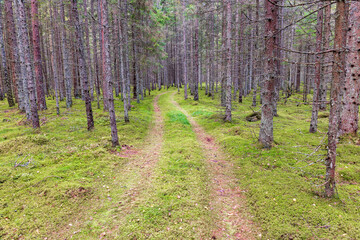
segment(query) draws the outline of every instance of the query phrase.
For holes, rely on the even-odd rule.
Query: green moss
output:
[[[325,168],[324,161],[326,154],[326,135],[328,123],[328,118],[319,118],[319,132],[313,135],[308,132],[311,116],[311,106],[298,104],[301,95],[294,95],[284,104],[280,103],[278,107],[279,117],[274,118],[274,130],[275,146],[270,150],[261,149],[258,144],[259,122],[246,122],[245,118],[253,112],[249,107],[252,102],[252,95],[245,99],[243,104],[233,103],[233,123],[223,123],[224,112],[218,113],[220,98],[216,95],[215,101],[201,93],[198,105],[192,104],[192,100],[184,101],[179,95],[176,99],[182,107],[195,117],[197,122],[217,140],[223,147],[225,151],[232,155],[235,169],[241,188],[246,189],[248,204],[257,222],[261,228],[265,239],[355,239],[360,238],[360,193],[358,187],[360,183],[360,175],[357,140],[346,138],[339,144],[337,164],[338,176],[338,188],[339,198],[331,199],[322,198]],[[212,115],[196,114],[203,111],[212,112]],[[320,144],[321,146],[317,152],[313,152]]]
[[[86,116],[84,110],[84,103],[80,100],[74,100],[74,106],[70,110],[64,107],[65,102],[61,102],[61,116],[56,115],[55,101],[48,100],[48,110],[40,112],[41,126],[40,131],[34,131],[31,126],[22,124],[25,116],[14,109],[8,109],[4,101],[0,102],[0,239],[43,239],[56,233],[67,232],[73,233],[78,230],[72,230],[69,224],[76,225],[76,219],[85,219],[95,209],[99,209],[108,193],[102,186],[111,185],[127,160],[112,153],[110,131],[107,113],[94,108],[95,129],[89,133],[86,129]],[[136,148],[141,146],[147,133],[153,114],[152,97],[148,97],[140,104],[132,103],[135,107],[130,113],[131,123],[127,124],[123,123],[123,114],[121,101],[116,103],[116,110],[120,143],[122,145],[132,145]]]

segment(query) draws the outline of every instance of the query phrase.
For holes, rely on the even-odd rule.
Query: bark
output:
[[[90,50],[90,36],[89,32],[88,13],[88,7],[87,0],[83,0],[84,20],[84,26],[86,41],[85,40],[86,48],[86,54],[88,61],[89,68],[87,69],[90,71],[88,71],[90,90],[90,94],[92,100],[94,96],[94,86],[93,79],[92,60]]]
[[[88,130],[90,130],[94,128],[93,112],[92,110],[90,93],[89,92],[89,86],[87,70],[88,72],[88,66],[86,62],[85,50],[84,46],[83,33],[79,18],[79,15],[77,5],[78,1],[76,0],[72,0],[72,9],[76,39],[77,39],[76,45],[77,47],[79,58],[79,64],[80,78],[82,82],[83,91],[86,109]]]
[[[95,78],[95,82],[97,101],[97,106],[99,110],[100,108],[100,86],[99,71],[98,54],[98,50],[97,28],[97,23],[93,18],[92,23],[92,28],[93,48],[93,53]],[[95,14],[94,3],[96,0],[91,0],[91,13],[94,17]]]
[[[123,25],[121,19],[120,19],[118,25],[119,23],[119,42],[118,46],[119,50],[119,55],[120,71],[121,85],[122,97],[124,108],[124,120],[125,122],[129,122],[128,108],[127,87],[127,78],[125,70],[126,66],[126,64],[124,61],[124,49],[127,45],[124,44],[124,40]],[[118,1],[118,8],[121,9],[121,1]]]
[[[225,48],[226,54],[226,69],[225,96],[225,121],[227,122],[231,122],[232,120],[232,103],[231,92],[232,88],[231,69],[231,24],[232,26],[231,19],[232,13],[231,8],[231,4],[230,0],[225,0],[224,3],[225,3],[226,11],[226,37]]]
[[[8,104],[10,108],[11,107],[15,106],[14,100],[12,94],[11,80],[9,75],[8,70],[7,62],[8,60],[5,51],[5,47],[4,40],[3,35],[4,37],[3,28],[3,22],[2,11],[3,7],[2,5],[2,1],[0,1],[0,45],[2,70],[3,74],[2,79],[5,86]]]
[[[66,98],[66,107],[71,109],[72,105],[71,84],[71,76],[70,65],[69,54],[67,46],[67,35],[65,25],[66,24],[65,19],[65,11],[64,2],[62,1],[60,2],[61,8],[60,12],[61,22],[61,46],[63,61],[63,72],[65,84]]]
[[[16,92],[17,72],[20,69],[16,69],[17,55],[16,53],[17,49],[17,44],[15,36],[15,25],[14,21],[12,4],[12,0],[5,0],[5,6],[4,4],[5,12],[6,23],[7,41],[9,51],[9,55],[8,60],[10,63],[10,71],[11,75],[9,75],[9,81],[5,80],[6,91],[8,104],[10,108],[11,107],[15,106],[13,95],[12,87],[14,87],[15,93],[15,99],[17,94]],[[20,103],[19,106],[20,108]]]
[[[333,197],[335,193],[336,183],[335,176],[336,160],[337,138],[339,128],[341,107],[342,89],[345,77],[345,60],[346,38],[348,26],[348,4],[343,0],[338,0],[336,6],[336,12],[337,10],[335,25],[335,30],[334,47],[337,51],[334,52],[333,80],[331,88],[330,111],[329,119],[328,142],[328,153],[326,161],[326,171],[325,194],[328,197]]]
[[[329,50],[330,48],[331,28],[331,5],[328,5],[325,9],[324,24],[323,43],[323,47],[324,51]],[[327,103],[326,104],[327,97],[327,88],[328,82],[330,82],[328,78],[331,78],[328,73],[331,69],[330,67],[326,66],[327,67],[323,67],[323,71],[321,83],[320,88],[320,110],[324,111],[325,109],[326,111]],[[327,53],[323,55],[323,62],[330,62],[331,58],[329,53]]]
[[[321,63],[322,57],[320,53],[322,51],[323,25],[323,4],[321,1],[319,4],[319,10],[317,16],[316,37],[316,49],[317,55],[316,53],[315,75],[314,88],[313,99],[312,116],[310,126],[310,133],[314,133],[317,131],[318,119],[320,92],[321,73],[322,68],[321,67]]]
[[[25,13],[24,0],[16,0],[18,27],[18,32],[20,36],[19,40],[21,44],[19,44],[19,53],[21,65],[24,66],[25,72],[25,80],[28,86],[30,104],[31,106],[31,116],[32,124],[33,128],[39,128],[40,126],[36,98],[35,85],[32,67],[31,60],[29,33],[27,26],[26,15]]]
[[[57,55],[55,40],[56,37],[55,32],[55,23],[52,17],[51,19],[51,63],[53,72],[54,88],[56,103],[57,116],[58,115],[60,115],[59,98],[59,78],[57,62],[56,63]],[[53,16],[51,1],[49,3],[50,16]]]
[[[185,100],[188,98],[187,87],[188,82],[187,75],[187,50],[186,43],[187,39],[186,34],[186,23],[185,18],[186,4],[186,0],[182,0],[182,5],[183,9],[182,16],[182,29],[183,37],[182,41],[183,55],[183,72],[184,90],[184,98]]]
[[[199,58],[199,20],[197,16],[195,20],[194,39],[194,65],[195,63],[194,72],[194,100],[197,101],[199,100],[199,79],[200,75]]]
[[[260,16],[259,18],[260,9],[260,5],[259,0],[256,0],[256,19],[255,36],[256,34],[255,47],[257,60],[260,62],[259,60],[260,56],[260,51],[258,51],[259,41],[260,36],[259,33],[259,24]],[[254,85],[253,98],[252,105],[254,108],[257,104],[257,96],[259,80],[260,77],[258,76],[261,74],[259,70],[259,66],[255,66],[255,74]],[[256,65],[258,65],[257,63]]]
[[[107,0],[100,0],[101,20],[102,47],[103,51],[102,59],[103,69],[104,80],[106,81],[107,85],[108,94],[107,95],[108,99],[107,100],[107,104],[109,112],[111,129],[112,143],[113,147],[119,145],[118,135],[117,130],[116,119],[114,106],[113,91],[113,84],[111,70],[110,50],[109,33],[108,13]]]
[[[36,89],[38,106],[40,110],[44,110],[47,109],[44,91],[43,82],[42,60],[40,44],[39,18],[38,17],[39,14],[38,9],[38,0],[31,0],[31,5],[32,27],[32,35],[33,45],[34,63],[35,69]]]
[[[276,31],[277,15],[276,11],[277,11],[275,4],[277,4],[279,0],[274,0],[272,4],[269,0],[264,0],[266,14],[265,35],[265,58],[267,59],[265,63],[265,77],[261,91],[262,97],[262,112],[259,139],[264,148],[271,148],[273,141],[273,113],[275,93],[276,75],[276,64],[274,59],[275,53],[276,36],[274,35]]]
[[[349,50],[346,55],[346,74],[345,83],[343,87],[344,97],[342,101],[342,105],[340,127],[339,135],[350,134],[356,135],[358,130],[359,111],[359,107],[360,77],[360,59],[359,55],[360,49],[360,2],[352,2],[350,5],[349,19],[349,23],[347,39],[347,46]]]

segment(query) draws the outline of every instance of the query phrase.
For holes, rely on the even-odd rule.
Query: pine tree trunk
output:
[[[3,77],[2,79],[5,86],[8,104],[10,108],[11,107],[15,106],[15,104],[12,95],[11,81],[10,77],[8,73],[8,69],[7,62],[8,60],[5,51],[4,37],[3,28],[3,20],[2,11],[3,7],[1,1],[0,4],[0,45],[1,57],[2,65]]]
[[[310,126],[310,133],[314,133],[317,131],[318,119],[319,106],[320,94],[320,86],[322,75],[321,77],[322,73],[321,70],[322,70],[321,61],[322,57],[320,53],[322,50],[323,18],[323,3],[321,2],[317,5],[319,5],[319,9],[317,17],[316,36],[316,49],[317,55],[316,53],[315,75],[314,88],[313,99],[312,116]]]
[[[83,91],[86,109],[88,130],[92,130],[94,127],[93,113],[91,103],[91,99],[89,91],[89,86],[87,70],[88,71],[86,60],[84,44],[83,37],[83,33],[79,18],[79,15],[77,5],[78,1],[76,0],[72,0],[72,13],[73,13],[75,33],[77,41],[76,44],[78,52],[79,58],[79,65],[80,77],[82,84]]]
[[[108,93],[107,94],[108,99],[107,100],[107,104],[109,112],[111,129],[112,143],[113,147],[118,146],[119,144],[117,129],[115,111],[114,107],[113,90],[113,84],[111,71],[110,50],[109,34],[108,13],[107,0],[100,0],[101,20],[102,47],[103,51],[102,59],[103,69],[104,80],[106,81]]]
[[[61,28],[61,45],[63,61],[63,69],[65,85],[66,97],[66,106],[67,108],[71,108],[72,106],[71,83],[71,74],[70,67],[69,54],[67,46],[67,35],[65,27],[65,9],[63,0],[60,4],[60,8]]]
[[[327,94],[328,82],[330,82],[328,78],[331,78],[331,74],[327,73],[332,69],[329,67],[323,67],[323,71],[321,83],[320,88],[320,110],[324,111],[327,107]],[[329,5],[325,7],[324,25],[323,42],[323,48],[325,51],[330,49],[331,27],[331,4],[327,4]],[[323,62],[330,62],[331,58],[329,53],[325,53],[327,54],[323,54]]]
[[[39,21],[38,16],[39,15],[38,8],[38,0],[31,0],[31,4],[32,26],[33,47],[35,71],[36,87],[38,106],[40,110],[44,110],[47,109],[44,91],[43,84],[42,58],[41,54],[40,41]]]
[[[31,61],[30,45],[29,34],[27,26],[26,15],[25,13],[24,0],[16,0],[17,13],[18,23],[18,30],[20,38],[19,52],[21,64],[25,68],[26,72],[25,74],[26,78],[26,84],[28,85],[29,97],[31,109],[31,116],[32,124],[33,128],[39,128],[40,126],[39,118],[38,114],[36,98],[35,84],[34,79]]]
[[[330,111],[328,137],[328,155],[326,161],[326,172],[325,195],[328,197],[333,197],[335,193],[336,183],[335,175],[337,144],[337,136],[339,128],[342,93],[342,86],[343,86],[346,73],[345,62],[346,37],[348,28],[348,4],[343,0],[338,0],[336,6],[336,11],[337,11],[335,24],[335,28],[334,49],[337,49],[334,53],[333,79],[331,88]]]
[[[182,42],[183,54],[183,72],[184,90],[184,99],[186,100],[188,97],[187,89],[188,85],[187,72],[187,52],[186,41],[187,43],[186,30],[185,14],[186,8],[186,0],[182,0],[182,5],[183,11],[181,16],[182,20],[182,27],[183,37]]]
[[[11,107],[15,106],[12,87],[14,87],[15,93],[15,99],[16,97],[16,83],[18,78],[17,77],[17,72],[20,69],[16,69],[17,55],[16,53],[17,49],[17,43],[15,35],[15,26],[14,21],[12,4],[12,0],[5,0],[5,6],[4,4],[5,10],[6,25],[7,39],[7,43],[9,47],[9,57],[7,58],[10,63],[10,72],[9,79],[8,80],[4,79],[6,88],[7,100],[10,108]],[[19,103],[19,107],[20,109],[20,105]]]
[[[231,25],[232,25],[231,21],[232,13],[231,8],[231,4],[230,0],[225,0],[226,14],[226,38],[225,43],[226,65],[226,68],[225,95],[225,121],[227,122],[231,122],[232,120],[232,99],[231,95],[232,91],[231,67]]]
[[[349,25],[348,30],[347,43],[348,51],[346,55],[346,74],[345,83],[343,87],[344,97],[342,101],[340,128],[339,135],[350,134],[356,135],[358,130],[359,114],[359,108],[360,78],[360,69],[359,62],[360,42],[360,2],[352,2],[350,6],[349,19]]]
[[[276,71],[276,64],[274,59],[276,39],[275,32],[276,32],[277,16],[277,7],[274,5],[278,3],[278,0],[271,2],[268,0],[264,0],[266,14],[265,35],[265,58],[267,59],[265,63],[265,77],[261,91],[262,97],[262,112],[259,139],[264,148],[271,148],[273,141],[273,112],[275,97]]]
[[[59,98],[59,78],[57,62],[56,63],[57,56],[55,40],[56,39],[55,32],[55,23],[52,17],[51,19],[51,63],[53,72],[54,88],[56,103],[57,116],[58,115],[60,115]],[[50,16],[53,16],[53,9],[52,11],[53,6],[50,4],[53,2],[49,1],[49,6]]]
[[[194,37],[194,65],[195,63],[194,72],[194,100],[197,101],[199,100],[199,79],[200,75],[199,60],[199,20],[196,16],[195,22]]]

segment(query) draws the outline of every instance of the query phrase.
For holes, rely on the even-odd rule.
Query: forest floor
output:
[[[321,113],[319,121],[319,132],[315,134],[308,133],[311,105],[296,104],[301,101],[300,95],[294,95],[287,102],[279,104],[279,117],[275,118],[275,138],[276,144],[272,150],[262,150],[256,141],[260,122],[246,122],[245,117],[252,113],[250,96],[241,104],[233,103],[233,123],[224,123],[218,97],[214,100],[201,94],[199,102],[183,99],[183,95],[174,90],[155,92],[139,104],[133,103],[131,114],[131,123],[125,124],[122,120],[121,104],[116,104],[120,146],[112,149],[108,114],[98,109],[94,109],[95,130],[87,132],[84,108],[81,100],[76,100],[73,109],[61,108],[61,115],[57,117],[54,101],[49,99],[49,110],[41,113],[41,130],[33,131],[16,109],[9,109],[4,102],[0,102],[0,239],[258,239],[360,239],[360,161],[358,157],[360,141],[359,137],[346,137],[339,143],[338,172],[338,197],[333,199],[322,198],[327,121],[327,114]]]

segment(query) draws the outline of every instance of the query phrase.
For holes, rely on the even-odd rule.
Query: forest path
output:
[[[103,239],[106,235],[111,237],[108,239],[118,238],[117,233],[122,226],[127,224],[126,216],[134,210],[141,200],[142,195],[147,188],[151,187],[154,170],[160,158],[164,141],[163,139],[164,131],[164,120],[158,102],[160,97],[166,93],[166,91],[156,96],[153,101],[154,115],[143,145],[140,149],[134,149],[130,148],[120,152],[115,151],[112,153],[129,160],[121,167],[116,170],[116,179],[112,184],[110,181],[106,187],[108,192],[100,193],[104,196],[98,200],[94,199],[92,208],[83,210],[81,214],[76,215],[72,218],[67,220],[65,226],[61,227],[60,231],[52,233],[49,239],[66,239],[75,237],[77,239]],[[91,229],[96,229],[98,225],[102,225],[105,220],[107,221],[100,236],[98,231]],[[70,229],[81,229],[73,233]],[[110,201],[104,201],[100,199],[107,199]],[[96,214],[91,213],[96,209]],[[90,219],[89,223],[86,219]]]
[[[213,229],[213,239],[256,239],[257,233],[255,225],[250,221],[246,210],[245,197],[238,185],[238,180],[233,172],[234,164],[230,162],[222,151],[220,147],[211,136],[207,134],[201,126],[197,124],[193,117],[174,100],[174,96],[176,92],[172,96],[171,101],[188,119],[196,135],[199,142],[203,149],[204,155],[206,158],[208,169],[211,181],[211,194],[210,205],[217,217],[216,223],[217,229]]]
[[[132,180],[131,186],[125,193],[121,201],[121,205],[118,209],[124,216],[136,206],[139,196],[143,191],[151,186],[152,178],[152,174],[156,165],[160,158],[161,150],[162,152],[164,129],[164,121],[158,102],[160,97],[166,93],[161,93],[155,97],[153,105],[154,111],[154,115],[152,125],[149,130],[148,134],[144,142],[145,144],[139,152],[131,150],[120,153],[124,157],[129,157],[129,162],[123,171],[125,173],[132,174],[136,174],[136,178]],[[125,176],[128,174],[124,174]]]

